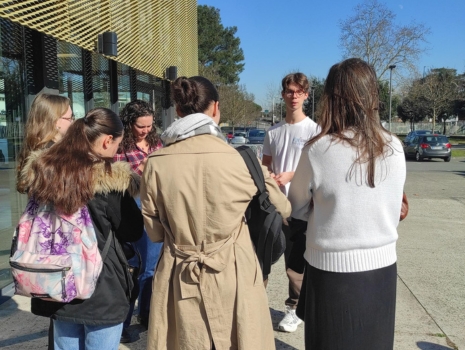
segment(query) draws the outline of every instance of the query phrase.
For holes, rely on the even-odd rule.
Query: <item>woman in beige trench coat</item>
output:
[[[155,242],[164,242],[164,247],[154,277],[149,324],[147,349],[168,350],[208,350],[212,349],[265,350],[275,349],[273,332],[267,297],[262,279],[262,275],[249,234],[248,228],[243,218],[245,210],[257,190],[245,164],[238,152],[226,143],[218,126],[220,114],[217,91],[210,81],[202,77],[180,77],[172,85],[172,94],[177,113],[181,118],[174,122],[161,136],[166,147],[155,152],[149,157],[143,176],[141,188],[142,211],[148,235]],[[290,205],[266,170],[262,168],[271,200],[283,217],[289,217]]]

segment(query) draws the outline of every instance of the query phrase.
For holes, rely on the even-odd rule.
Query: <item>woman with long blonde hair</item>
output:
[[[63,137],[74,120],[70,104],[70,100],[66,97],[43,93],[36,96],[31,106],[25,128],[24,140],[18,157],[17,174],[17,191],[24,194],[27,190],[21,177],[21,171],[31,152],[41,149],[48,148]]]
[[[70,104],[70,100],[66,97],[44,93],[40,93],[33,101],[28,116],[25,128],[24,139],[17,161],[17,191],[23,193],[27,193],[27,180],[22,172],[31,152],[49,148],[63,137],[74,120]],[[48,350],[53,350],[53,323],[50,319]],[[33,314],[36,307],[36,300],[33,299],[31,303],[31,310]]]

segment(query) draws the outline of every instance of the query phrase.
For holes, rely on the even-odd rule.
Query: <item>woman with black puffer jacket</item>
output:
[[[110,110],[103,108],[98,108],[91,111],[83,118],[73,123],[62,140],[49,149],[31,154],[22,170],[21,177],[25,182],[28,195],[39,203],[50,203],[67,214],[72,214],[80,208],[86,206],[93,222],[98,242],[99,250],[103,250],[106,241],[113,232],[117,240],[112,241],[94,292],[90,298],[85,300],[74,300],[69,303],[63,303],[34,299],[33,314],[50,317],[54,320],[54,346],[56,350],[82,349],[84,343],[87,350],[102,349],[118,349],[123,322],[128,312],[130,292],[132,282],[127,270],[127,262],[121,248],[120,242],[136,241],[141,237],[143,230],[143,222],[141,214],[132,196],[138,192],[138,184],[127,163],[119,162],[112,165],[112,160],[122,139],[123,126],[118,116]]]

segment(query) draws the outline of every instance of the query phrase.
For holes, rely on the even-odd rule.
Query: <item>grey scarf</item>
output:
[[[218,125],[214,122],[212,118],[202,113],[195,113],[197,114],[192,114],[179,119],[174,122],[162,133],[160,137],[166,147],[167,146],[178,141],[202,134],[209,134],[217,137],[226,142],[226,141]]]

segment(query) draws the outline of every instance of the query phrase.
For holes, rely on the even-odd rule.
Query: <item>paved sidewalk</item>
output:
[[[445,350],[456,349],[465,350],[465,234],[463,228],[465,224],[465,160],[453,160],[450,164],[441,162],[407,163],[409,171],[407,179],[406,190],[410,204],[410,212],[408,218],[399,225],[398,257],[398,275],[395,350]],[[48,320],[31,314],[29,299],[16,296],[0,306],[0,349],[11,350],[46,349]],[[287,280],[284,270],[283,258],[273,266],[267,291],[274,327],[282,318],[287,289]],[[284,333],[275,331],[276,349],[304,349],[303,323],[295,333]],[[130,331],[140,335],[138,342],[120,346],[120,350],[130,349],[137,350],[145,349],[147,332],[134,321]],[[447,165],[451,170],[444,170]]]
[[[447,338],[442,336],[443,332],[405,285],[402,280],[398,279],[398,298],[396,324],[395,349],[400,350],[420,349],[425,350],[440,350],[453,349],[447,345]],[[13,298],[0,306],[0,348],[7,350],[31,350],[47,348],[47,337],[48,319],[35,316],[30,313],[30,299],[18,296],[14,296]],[[273,268],[267,290],[269,298],[270,308],[275,328],[283,316],[283,303],[286,297],[287,290],[283,259],[281,259]],[[303,323],[295,333],[282,333],[275,330],[276,348],[284,350],[304,349],[304,340],[303,333],[304,327]],[[140,338],[137,342],[129,344],[121,344],[119,350],[141,350],[146,348],[146,338],[147,332],[136,322],[134,317],[130,330],[134,334],[138,334]],[[418,342],[422,343],[422,347],[417,347]]]

